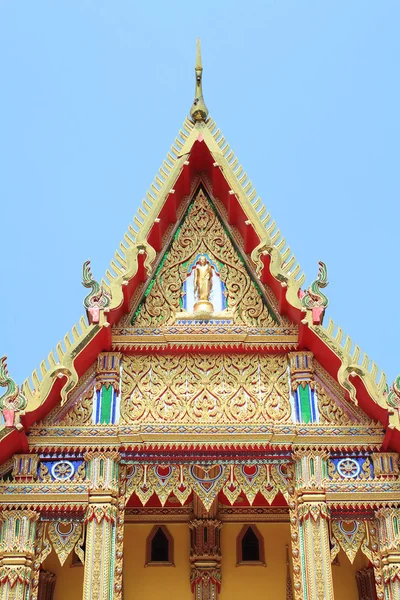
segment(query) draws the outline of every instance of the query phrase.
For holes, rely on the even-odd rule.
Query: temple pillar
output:
[[[109,600],[120,597],[120,591],[114,589],[114,584],[116,561],[116,542],[118,519],[118,464],[121,456],[115,451],[107,451],[101,452],[94,451],[86,453],[85,458],[88,464],[88,477],[90,481],[89,500],[86,515],[86,541],[84,571],[83,600]],[[119,529],[118,536],[122,535]]]
[[[331,557],[329,535],[329,514],[326,502],[325,487],[327,468],[326,464],[328,453],[318,450],[302,448],[294,451],[296,493],[294,501],[296,505],[291,512],[291,522],[292,538],[295,542],[294,547],[297,553],[292,551],[295,580],[294,590],[296,598],[304,600],[334,600],[331,564]]]
[[[396,507],[394,508],[381,508],[376,512],[376,516],[378,523],[380,553],[382,565],[382,570],[384,586],[384,596],[385,600],[400,600],[400,508]]]
[[[26,600],[29,596],[33,562],[36,526],[39,514],[31,510],[20,509],[22,510],[5,510],[0,513],[1,528],[0,533],[0,600]]]
[[[205,509],[196,494],[194,492],[193,505],[193,518],[189,523],[191,539],[190,561],[191,565],[191,587],[195,600],[216,600],[221,587],[221,561],[220,532],[222,524],[216,517],[217,512],[218,500],[215,499],[209,511]]]

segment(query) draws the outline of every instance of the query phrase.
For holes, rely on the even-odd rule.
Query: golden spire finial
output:
[[[196,58],[196,62],[195,71],[196,77],[195,98],[192,106],[190,111],[190,115],[192,119],[196,122],[205,121],[208,115],[208,110],[205,104],[203,96],[202,85],[202,73],[203,69],[202,64],[201,55],[200,38],[197,39]]]

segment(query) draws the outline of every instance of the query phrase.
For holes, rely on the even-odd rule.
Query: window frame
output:
[[[144,567],[152,566],[150,567],[166,567],[170,566],[175,567],[174,560],[174,541],[172,536],[166,526],[159,524],[155,524],[148,535],[146,540],[145,561]],[[152,541],[159,529],[161,529],[168,541],[168,561],[152,561],[151,559]]]
[[[244,525],[238,535],[236,539],[236,566],[262,566],[266,567],[264,545],[264,539],[261,533],[255,524],[251,523]],[[259,560],[255,561],[243,560],[242,553],[242,542],[244,537],[249,529],[251,529],[257,538],[259,546]]]

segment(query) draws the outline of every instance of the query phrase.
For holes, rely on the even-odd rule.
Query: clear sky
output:
[[[398,0],[338,0],[334,2],[303,0],[208,1],[202,2],[109,0],[0,0],[1,91],[0,96],[1,315],[0,354],[8,354],[10,373],[21,383],[81,316],[86,291],[81,284],[82,263],[90,257],[94,276],[100,279],[192,104],[194,88],[195,39],[202,37],[205,99],[211,114],[230,143],[291,246],[310,283],[317,273],[317,260],[324,260],[328,265],[330,306],[327,313],[386,371],[390,382],[400,370],[399,273],[400,7]]]

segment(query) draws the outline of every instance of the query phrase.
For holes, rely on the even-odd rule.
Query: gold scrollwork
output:
[[[233,505],[242,492],[251,505],[259,492],[271,503],[280,489],[288,498],[291,493],[291,468],[288,464],[284,466],[284,472],[279,468],[272,468],[268,465],[221,465],[217,464],[209,465],[127,465],[124,469],[124,494],[126,502],[134,492],[144,506],[149,501],[153,494],[157,495],[163,507],[170,496],[174,496],[183,506],[193,491],[208,511],[221,490]]]
[[[345,412],[326,391],[324,387],[318,383],[316,383],[318,403],[318,408],[322,422],[338,424],[339,425],[349,425],[350,419]]]
[[[54,549],[60,561],[60,564],[63,565],[68,556],[81,538],[82,534],[82,524],[77,522],[60,520],[60,521],[49,523],[48,530],[48,535],[52,543]]]
[[[155,278],[150,291],[140,307],[134,322],[135,326],[148,327],[170,324],[174,321],[176,313],[181,311],[180,304],[183,284],[188,275],[188,265],[200,255],[208,255],[218,266],[218,274],[225,286],[228,309],[235,322],[253,326],[268,327],[276,324],[278,317],[273,317],[235,248],[204,192],[200,190],[190,207],[184,220]]]
[[[238,354],[232,355],[205,354],[179,355],[140,355],[123,357],[121,420],[127,423],[150,422],[214,422],[228,423],[235,422],[287,422],[291,416],[287,370],[287,358],[283,355],[258,355]]]
[[[91,388],[85,392],[85,393],[64,417],[59,423],[59,425],[68,425],[66,426],[82,425],[90,423],[92,419],[94,390]]]
[[[354,521],[344,520],[340,521],[336,520],[332,520],[332,535],[348,557],[351,563],[353,563],[356,555],[366,535],[366,527],[364,521]],[[336,553],[338,553],[338,548]]]

